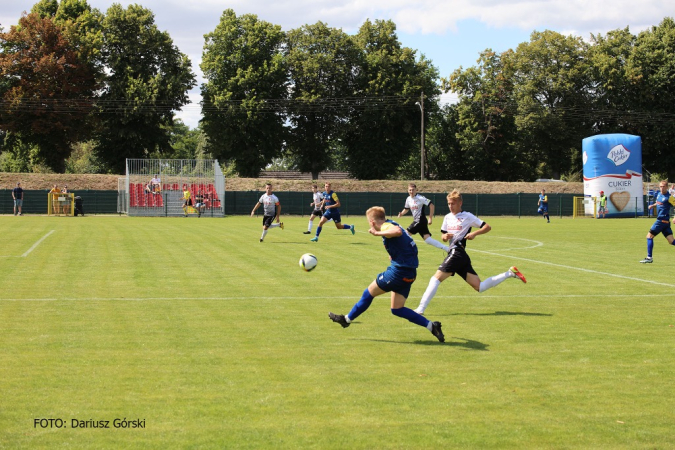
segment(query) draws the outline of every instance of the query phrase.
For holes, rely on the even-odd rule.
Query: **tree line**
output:
[[[424,175],[432,179],[531,180],[541,177],[575,179],[581,170],[581,139],[594,134],[620,132],[642,136],[645,170],[675,176],[674,154],[668,150],[675,130],[675,23],[671,17],[634,36],[627,27],[585,40],[551,31],[533,32],[529,41],[501,54],[485,49],[475,65],[441,78],[432,62],[399,42],[393,21],[365,21],[354,36],[320,22],[286,31],[251,14],[237,15],[231,8],[224,11],[216,28],[205,36],[201,67],[205,80],[201,86],[203,119],[195,130],[175,119],[175,111],[189,103],[187,92],[197,85],[190,61],[175,45],[168,34],[157,29],[152,12],[142,6],[113,4],[104,14],[81,0],[41,0],[9,30],[0,32],[0,151],[0,171],[124,172],[124,158],[216,158],[241,176],[257,176],[263,167],[280,166],[314,174],[326,169],[343,170],[360,179],[419,178],[423,111],[426,159]],[[440,103],[442,92],[456,92],[460,101],[450,105]]]

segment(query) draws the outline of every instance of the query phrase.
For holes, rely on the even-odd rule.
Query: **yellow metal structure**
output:
[[[597,215],[597,201],[596,197],[574,197],[573,214],[573,218],[595,218]]]
[[[72,193],[49,193],[48,194],[48,216],[74,216],[74,199],[75,195]]]

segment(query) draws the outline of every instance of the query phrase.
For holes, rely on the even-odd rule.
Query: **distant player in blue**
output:
[[[417,248],[415,242],[405,230],[397,223],[386,219],[385,210],[381,207],[372,207],[365,212],[370,225],[369,232],[375,236],[382,236],[383,242],[391,260],[390,266],[382,273],[363,291],[362,296],[347,315],[339,315],[329,312],[329,318],[344,328],[348,327],[352,321],[368,309],[374,298],[387,292],[391,292],[391,313],[426,328],[441,342],[445,341],[440,322],[432,322],[405,306],[412,284],[415,280],[418,263]]]
[[[325,211],[317,227],[315,237],[310,240],[313,242],[317,242],[323,226],[326,222],[332,219],[334,222],[337,229],[350,230],[353,236],[355,233],[355,225],[342,225],[339,209],[341,204],[337,195],[331,188],[331,182],[325,182],[325,192],[322,193],[323,197],[323,206]]]
[[[544,189],[543,190],[542,188],[540,196],[539,194],[538,207],[538,213],[547,219],[547,223],[550,223],[550,220],[548,212],[548,199]]]
[[[649,209],[656,207],[656,220],[647,234],[647,257],[639,262],[644,263],[652,263],[653,239],[656,236],[661,232],[672,246],[675,240],[670,224],[670,211],[672,206],[675,205],[675,198],[668,191],[668,182],[664,180],[660,182],[659,187],[660,191],[657,195],[653,204],[649,205]]]

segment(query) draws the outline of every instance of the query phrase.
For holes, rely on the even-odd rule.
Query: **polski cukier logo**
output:
[[[629,159],[630,155],[630,151],[625,147],[621,143],[612,148],[607,155],[607,159],[614,163],[615,166],[619,166],[625,163]]]

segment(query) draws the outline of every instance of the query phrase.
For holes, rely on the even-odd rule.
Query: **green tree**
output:
[[[201,86],[203,102],[201,127],[208,138],[208,150],[218,159],[233,161],[237,170],[241,176],[257,177],[261,169],[281,154],[285,140],[284,111],[279,101],[287,98],[287,76],[282,49],[285,37],[280,27],[261,20],[250,14],[237,17],[233,10],[229,9],[222,14],[220,22],[214,31],[206,35],[201,67],[207,82]]]
[[[457,137],[459,131],[459,107],[457,104],[445,105],[437,111],[430,115],[425,142],[426,158],[430,179],[447,180],[451,179],[464,180],[473,178],[468,174],[466,153],[461,146]],[[410,175],[416,176],[417,172]]]
[[[72,144],[88,136],[91,130],[89,119],[92,109],[92,99],[97,88],[96,74],[91,65],[84,61],[62,26],[57,25],[51,18],[32,13],[21,17],[18,26],[12,26],[9,32],[0,34],[0,44],[2,48],[0,55],[0,73],[4,81],[2,95],[5,106],[0,113],[0,125],[4,130],[14,132],[23,143],[36,146],[38,152],[33,158],[35,164],[43,164],[57,172],[65,171],[65,160],[70,154]]]
[[[579,170],[581,166],[580,148],[582,139],[592,133],[594,117],[585,113],[592,109],[591,88],[593,84],[588,59],[588,45],[580,37],[566,36],[552,31],[532,32],[530,42],[521,43],[506,62],[513,71],[514,99],[517,105],[516,123],[521,137],[522,148],[534,154],[539,159],[542,170],[541,176],[558,178],[563,174]]]
[[[361,53],[351,38],[341,30],[329,27],[321,22],[311,25],[306,25],[288,32],[286,46],[286,57],[289,69],[292,101],[288,109],[288,119],[292,126],[288,139],[288,150],[294,161],[295,167],[301,171],[311,173],[314,179],[318,178],[318,173],[328,167],[331,162],[331,154],[335,149],[344,133],[344,125],[348,112],[347,99],[353,95]]]
[[[385,179],[394,176],[399,165],[413,154],[419,155],[421,127],[420,110],[416,104],[424,92],[424,107],[425,121],[437,108],[437,97],[440,93],[438,85],[438,70],[423,56],[417,59],[415,50],[402,46],[397,37],[395,24],[391,21],[366,21],[353,39],[362,54],[356,61],[359,65],[352,95],[362,101],[350,110],[349,119],[345,125],[344,141],[347,151],[346,163],[352,176],[362,179]],[[382,155],[377,164],[373,164],[373,155]]]
[[[670,179],[675,179],[675,154],[672,150],[672,144],[675,140],[675,120],[673,120],[673,106],[675,102],[675,21],[671,18],[665,18],[660,24],[642,32],[638,35],[627,65],[626,72],[636,92],[635,97],[636,110],[641,112],[633,132],[643,137],[643,164],[652,172],[667,172]]]
[[[455,115],[457,121],[455,137],[460,148],[454,152],[458,159],[453,160],[452,175],[461,179],[505,180],[510,181],[529,179],[534,176],[533,163],[529,154],[520,149],[515,119],[513,75],[510,67],[505,63],[511,55],[511,51],[499,54],[487,49],[479,55],[478,65],[465,70],[461,68],[452,73],[449,79],[443,81],[445,89],[457,93],[460,99],[455,108],[448,111]],[[453,128],[445,125],[449,132]]]
[[[123,173],[126,158],[142,158],[154,154],[162,155],[171,152],[169,128],[173,125],[174,112],[189,102],[187,93],[195,84],[195,76],[191,70],[189,59],[174,45],[168,33],[158,30],[154,22],[154,14],[149,10],[137,5],[130,5],[126,10],[120,4],[114,4],[107,10],[103,24],[103,48],[102,57],[108,73],[98,104],[98,116],[99,122],[97,155],[111,173]]]
[[[606,36],[600,34],[591,36],[591,44],[589,51],[590,72],[592,80],[591,90],[595,118],[594,131],[599,133],[628,132],[638,126],[626,112],[636,109],[637,105],[636,89],[627,73],[629,61],[635,45],[636,39],[627,28],[608,32]]]
[[[170,145],[173,151],[169,154],[163,155],[163,157],[174,159],[202,159],[206,156],[203,152],[202,140],[203,140],[201,128],[191,129],[179,119],[175,119],[169,131],[170,135]]]

